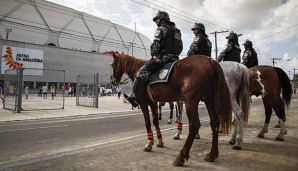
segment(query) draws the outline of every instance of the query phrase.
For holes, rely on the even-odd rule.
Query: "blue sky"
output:
[[[47,0],[49,1],[69,7],[99,17],[110,20],[115,23],[123,25],[132,29],[136,27],[136,31],[145,35],[152,39],[156,28],[155,24],[152,20],[158,10],[163,10],[169,13],[171,20],[175,22],[177,26],[181,31],[184,44],[184,49],[182,55],[184,57],[189,48],[194,36],[190,29],[192,22],[200,22],[206,25],[206,32],[209,36],[214,48],[214,35],[210,35],[211,32],[225,30],[233,31],[239,34],[244,34],[238,39],[241,44],[247,39],[251,39],[258,54],[259,63],[263,65],[272,65],[272,58],[281,58],[275,66],[281,66],[292,77],[294,67],[298,69],[298,0],[182,0],[94,0]],[[218,47],[220,52],[226,43],[225,37],[228,33],[218,34]],[[212,57],[215,57],[215,53],[213,53]],[[243,52],[244,48],[241,46]]]

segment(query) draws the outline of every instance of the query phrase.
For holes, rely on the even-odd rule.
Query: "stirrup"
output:
[[[132,106],[136,108],[137,107],[140,105],[136,102],[136,98],[132,97],[130,97],[124,93],[123,96],[130,102]]]

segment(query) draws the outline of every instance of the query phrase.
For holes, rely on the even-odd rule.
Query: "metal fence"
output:
[[[5,74],[4,91],[4,101],[3,108],[5,109],[16,110],[18,113],[22,111],[31,110],[49,110],[64,109],[65,98],[64,94],[65,82],[65,71],[63,70],[31,69],[33,68],[22,68],[18,70],[7,70]],[[36,80],[38,81],[31,81]]]
[[[3,109],[14,110],[14,112],[17,108],[17,97],[18,79],[18,71],[16,70],[6,70],[5,73],[4,88],[3,86],[4,93]]]
[[[76,98],[76,105],[79,106],[85,106],[98,108],[98,82],[99,74],[97,73],[93,75],[78,75],[77,78],[76,91],[77,89]],[[94,81],[89,81],[92,80]]]

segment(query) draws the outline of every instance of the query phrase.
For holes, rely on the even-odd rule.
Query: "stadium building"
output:
[[[65,71],[65,82],[70,85],[76,84],[78,76],[92,75],[99,72],[99,82],[104,86],[108,84],[110,80],[111,72],[110,64],[113,58],[106,52],[113,51],[123,52],[140,58],[149,59],[151,40],[145,36],[133,30],[111,22],[111,21],[100,18],[63,6],[46,1],[40,0],[0,0],[0,28],[1,68],[0,83],[2,86],[5,78],[5,71],[9,69],[15,69],[19,67],[40,69],[38,70],[25,73],[24,83],[35,89],[44,84],[48,85],[55,84],[59,88],[60,83],[64,81],[61,79],[59,74],[50,74],[59,70]]]

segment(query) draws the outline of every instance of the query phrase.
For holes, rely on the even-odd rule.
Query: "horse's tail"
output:
[[[246,66],[239,64],[241,65],[239,65],[241,69],[243,74],[241,82],[241,84],[239,92],[240,102],[242,111],[244,115],[243,120],[244,125],[247,125],[248,121],[248,119],[250,111],[250,106],[249,89],[249,75],[248,70]]]
[[[290,105],[290,104],[293,91],[292,88],[289,77],[287,75],[281,68],[275,67],[274,68],[278,76],[280,85],[281,85],[282,91],[282,98],[287,107],[288,110]]]
[[[230,133],[229,132],[231,128],[232,112],[232,108],[230,94],[229,90],[223,71],[221,67],[218,63],[217,61],[210,59],[212,66],[213,64],[214,72],[214,85],[213,85],[215,109],[217,114],[222,116],[221,117],[222,121],[221,126],[222,131],[228,133]]]

